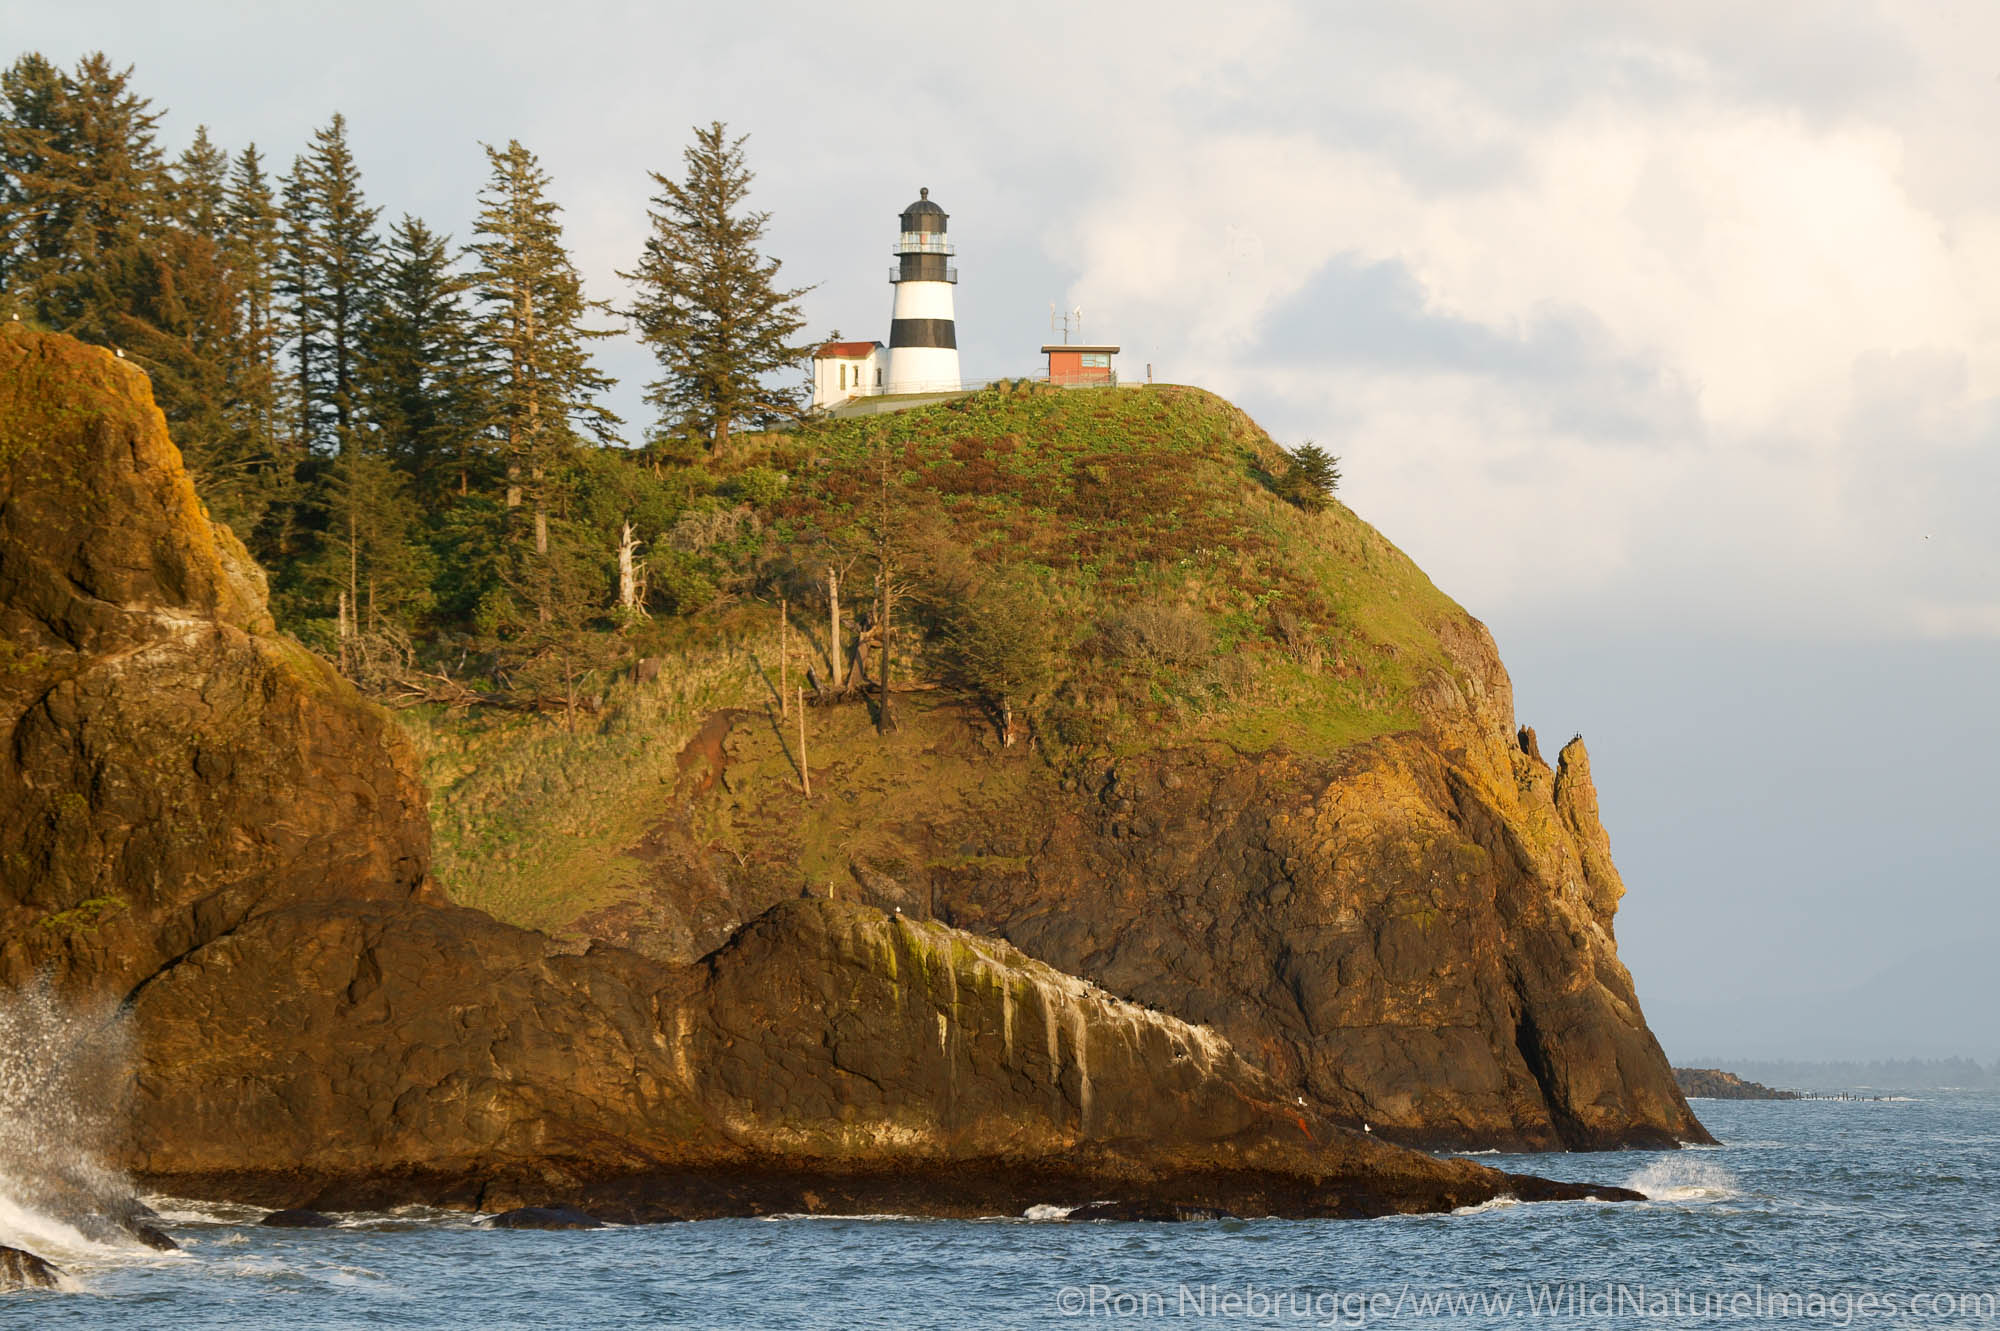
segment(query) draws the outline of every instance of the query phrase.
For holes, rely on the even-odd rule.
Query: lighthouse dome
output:
[[[909,205],[901,214],[901,229],[905,232],[945,232],[947,215],[939,205],[929,199],[928,187],[922,187],[919,200]]]

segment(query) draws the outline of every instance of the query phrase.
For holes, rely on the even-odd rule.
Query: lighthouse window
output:
[[[874,387],[881,387],[882,383],[882,371],[879,367],[875,370],[874,383]]]
[[[847,367],[844,363],[839,366],[839,388],[844,391],[848,387],[847,372]]]
[[[1081,367],[1086,368],[1110,368],[1111,356],[1106,353],[1084,353],[1081,357]]]

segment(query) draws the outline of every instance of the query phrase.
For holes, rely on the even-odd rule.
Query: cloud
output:
[[[970,374],[1030,370],[1051,302],[1086,307],[1086,333],[1125,345],[1124,369],[1216,387],[1288,438],[1315,437],[1344,454],[1354,502],[1475,610],[1494,617],[1565,604],[1781,633],[1970,633],[1978,620],[1921,608],[1985,604],[2000,560],[1977,494],[1991,492],[2000,365],[2000,184],[1980,127],[2000,116],[2000,91],[1984,55],[2000,37],[2000,14],[1836,0],[1804,10],[1694,0],[1671,6],[1608,6],[1584,0],[1308,5],[1271,0],[1216,15],[1195,3],[1022,7],[1005,20],[970,8],[936,7],[919,29],[794,3],[747,27],[734,12],[573,6],[560,44],[450,6],[354,5],[335,30],[274,9],[247,22],[126,5],[10,6],[9,32],[68,60],[112,27],[181,138],[205,120],[231,145],[256,138],[280,164],[334,108],[347,109],[373,197],[464,236],[483,168],[475,142],[520,136],[550,169],[592,294],[617,301],[644,232],[649,169],[675,170],[688,125],[719,117],[750,134],[756,205],[773,210],[770,247],[805,284],[814,332],[880,333],[893,213],[924,183],[950,208],[961,253],[960,336]],[[635,436],[650,359],[628,340],[603,348]],[[304,72],[289,55],[308,42],[321,58]]]
[[[2000,545],[1956,497],[1990,457],[2000,374],[2000,211],[1931,193],[1910,167],[1922,129],[1872,114],[1878,89],[1905,86],[1917,41],[1889,42],[1880,79],[1841,78],[1805,97],[1806,69],[1764,80],[1718,29],[1590,36],[1580,28],[1606,58],[1594,83],[1564,65],[1561,91],[1527,96],[1521,80],[1419,54],[1369,70],[1353,92],[1369,113],[1327,106],[1328,131],[1283,118],[1187,116],[1149,148],[1128,144],[1074,227],[1084,256],[1072,298],[1175,348],[1166,372],[1238,395],[1276,427],[1314,436],[1344,452],[1356,502],[1457,594],[1486,612],[1599,596],[1613,613],[1673,612],[1760,632],[1910,633],[1939,581],[1974,581],[2000,567]],[[1873,12],[1821,45],[1833,51],[1886,32]],[[1920,536],[1945,527],[1962,562],[1945,571]],[[1927,615],[1925,633],[1974,622]],[[1511,60],[1549,66],[1519,41]],[[1456,155],[1412,146],[1455,142]]]

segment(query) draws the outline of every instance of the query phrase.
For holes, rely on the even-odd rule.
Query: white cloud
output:
[[[2000,217],[1986,201],[1930,199],[1908,167],[1925,126],[1738,95],[1733,77],[1701,47],[1618,38],[1602,86],[1575,90],[1555,110],[1493,94],[1481,68],[1375,68],[1362,83],[1372,110],[1402,125],[1374,142],[1288,123],[1210,128],[1197,111],[1145,144],[1128,144],[1076,224],[1084,254],[1074,298],[1127,324],[1160,330],[1181,358],[1168,371],[1238,393],[1272,422],[1344,449],[1355,500],[1461,598],[1486,611],[1583,596],[1629,607],[1712,605],[1715,618],[1768,631],[1908,632],[1934,584],[1993,572],[1999,547],[1950,502],[1992,447],[1992,407],[2000,386]],[[1373,362],[1357,351],[1368,329],[1349,330],[1321,365],[1272,367],[1267,321],[1305,297],[1326,265],[1388,265],[1414,282],[1414,318],[1529,350],[1552,322],[1583,331],[1571,365],[1549,374]],[[1944,570],[1916,544],[1922,527],[1955,524],[1967,562]],[[1484,167],[1441,177],[1410,143],[1451,139]],[[1286,316],[1288,330],[1315,315],[1330,327],[1380,313],[1331,306]],[[1645,449],[1604,424],[1607,414],[1651,422]],[[1930,615],[1928,633],[1981,622]]]

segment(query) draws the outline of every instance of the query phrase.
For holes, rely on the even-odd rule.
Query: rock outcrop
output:
[[[171,1192],[350,1209],[415,1199],[495,1210],[567,1199],[603,1217],[654,1219],[724,1213],[898,1208],[922,1213],[985,1214],[1115,1193],[1264,1214],[1365,1214],[1466,1205],[1503,1192],[1579,1193],[1453,1161],[1438,1161],[1341,1128],[1291,1102],[1213,1033],[1118,1000],[996,942],[848,903],[800,900],[773,907],[702,963],[674,968],[611,948],[580,956],[470,911],[320,902],[261,915],[146,987],[135,1010],[143,1033],[136,1171]]]
[[[61,1280],[61,1270],[37,1255],[18,1248],[0,1245],[0,1292],[33,1289],[51,1289],[59,1287]]]
[[[1510,685],[1482,628],[1467,620],[1460,635],[1462,676],[1437,682],[1423,727],[1355,744],[1333,759],[1211,745],[1152,750],[1077,774],[1048,769],[1034,757],[965,750],[957,717],[909,703],[899,740],[925,781],[976,795],[953,799],[891,782],[849,791],[828,812],[799,803],[767,726],[705,726],[698,780],[684,779],[674,811],[637,851],[659,875],[642,921],[630,907],[585,921],[665,960],[685,961],[719,944],[742,920],[797,892],[813,860],[845,866],[812,888],[1009,940],[1029,955],[1127,998],[1213,1028],[1296,1098],[1347,1124],[1425,1147],[1522,1149],[1656,1147],[1709,1139],[1678,1090],[1617,953],[1612,921],[1623,886],[1611,861],[1583,742],[1569,742],[1552,770],[1529,737],[1514,737]],[[842,788],[839,732],[822,739],[829,788]]]
[[[320,1229],[336,1227],[336,1222],[330,1217],[320,1212],[302,1208],[288,1208],[273,1211],[265,1215],[259,1222],[260,1227],[294,1229]]]
[[[1105,773],[1093,800],[1049,827],[1021,872],[956,874],[935,893],[940,913],[972,931],[1005,935],[1031,953],[1130,997],[1214,1026],[1278,1080],[1346,1121],[1424,1145],[1583,1149],[1707,1140],[1679,1094],[1616,954],[1609,921],[1617,880],[1606,856],[1594,874],[1558,810],[1595,810],[1580,742],[1566,748],[1561,776],[1521,755],[1499,787],[1422,735],[1371,741],[1331,766],[1285,756],[1181,751],[1124,761]],[[1567,805],[1544,794],[1554,783]]]
[[[1096,1198],[1247,1214],[1362,1215],[1458,1207],[1508,1193],[1527,1199],[1633,1194],[1505,1175],[1464,1160],[1438,1160],[1341,1127],[1248,1062],[1218,1033],[1119,999],[992,940],[847,902],[795,900],[774,905],[702,960],[676,964],[601,945],[583,954],[476,912],[437,905],[427,885],[424,810],[406,750],[385,718],[307,653],[272,631],[254,569],[202,512],[137,371],[100,351],[14,327],[0,334],[0,732],[0,979],[46,969],[66,991],[123,997],[139,1048],[127,1165],[158,1188],[291,1207],[355,1207],[418,1200],[496,1210],[567,1202],[608,1220],[781,1210],[978,1214]]]
[[[319,659],[273,629],[260,573],[232,534],[208,520],[137,367],[64,338],[30,334],[13,325],[0,340],[0,727],[9,739],[0,756],[0,982],[17,986],[42,969],[89,976],[97,986],[129,990],[279,899],[412,899],[424,891],[429,839],[424,801],[398,728]]]

